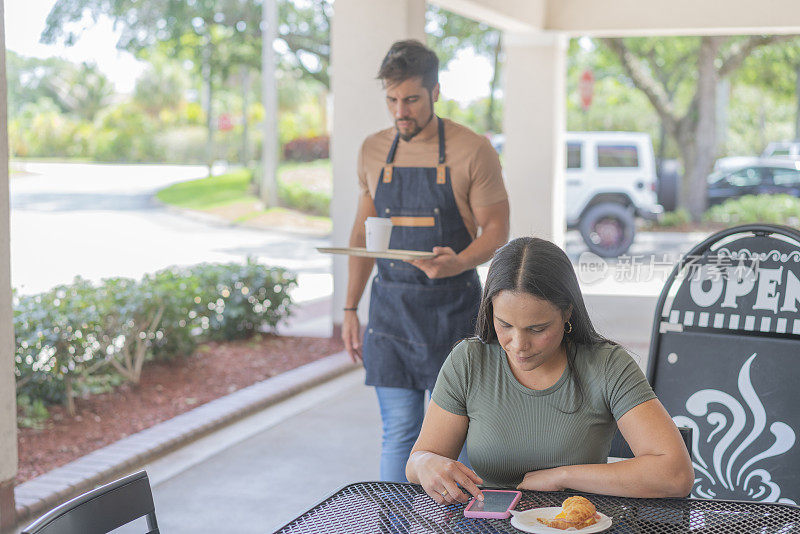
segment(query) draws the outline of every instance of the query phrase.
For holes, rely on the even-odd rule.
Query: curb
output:
[[[239,228],[267,232],[273,232],[292,237],[300,237],[312,239],[327,239],[331,237],[332,232],[327,232],[323,233],[310,231],[305,231],[280,227],[264,227],[247,223],[247,222],[238,223],[213,214],[206,213],[201,211],[178,207],[161,201],[156,197],[156,192],[151,196],[152,205],[162,208],[171,213],[179,215],[202,223],[224,227]]]
[[[129,436],[17,486],[14,491],[18,524],[122,474],[246,416],[358,367],[344,351],[291,370],[214,400],[168,420]]]

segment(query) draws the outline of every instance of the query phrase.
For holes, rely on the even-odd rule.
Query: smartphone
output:
[[[510,517],[511,511],[515,506],[521,497],[521,492],[513,490],[482,490],[484,500],[480,501],[474,498],[470,501],[464,511],[464,517],[475,518],[504,519]]]

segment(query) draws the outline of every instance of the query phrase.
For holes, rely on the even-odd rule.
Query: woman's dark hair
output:
[[[380,67],[377,78],[390,85],[405,81],[410,78],[418,76],[422,78],[422,85],[431,92],[438,82],[439,60],[435,53],[417,40],[402,40],[394,43],[384,58]]]
[[[605,342],[615,344],[602,336],[596,331],[587,312],[575,271],[565,252],[553,243],[543,239],[531,237],[523,237],[512,240],[496,252],[490,266],[481,299],[476,326],[476,336],[485,343],[491,343],[497,340],[493,319],[493,297],[502,291],[525,293],[549,302],[563,312],[572,309],[568,320],[573,329],[564,335],[568,364],[573,375],[577,379],[574,360],[579,345],[594,345]],[[580,391],[580,379],[577,384]]]

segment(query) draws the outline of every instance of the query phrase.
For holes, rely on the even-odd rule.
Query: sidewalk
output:
[[[379,479],[380,419],[373,389],[363,385],[364,370],[356,370],[265,410],[145,467],[151,477],[160,527],[164,533],[207,534],[229,532],[240,534],[272,532],[338,488],[350,482]]]

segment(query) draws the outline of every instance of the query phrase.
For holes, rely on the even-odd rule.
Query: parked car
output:
[[[577,228],[591,251],[603,257],[616,257],[627,252],[634,239],[635,233],[635,216],[656,220],[664,211],[656,199],[656,168],[651,140],[649,134],[634,132],[566,132],[565,137],[566,144],[565,197],[567,228]],[[503,149],[505,138],[501,135],[491,137],[492,144],[500,153]]]
[[[728,171],[738,169],[750,165],[756,165],[760,162],[762,158],[758,156],[731,156],[719,158],[715,161],[713,169],[714,172],[721,171]]]
[[[760,156],[763,158],[779,158],[800,159],[800,140],[795,140],[793,141],[786,141],[770,142]]]
[[[747,195],[774,194],[788,194],[800,198],[800,162],[787,158],[760,159],[757,163],[733,169],[729,169],[715,172],[708,176],[707,197],[709,206],[719,204],[730,198],[735,198]]]

